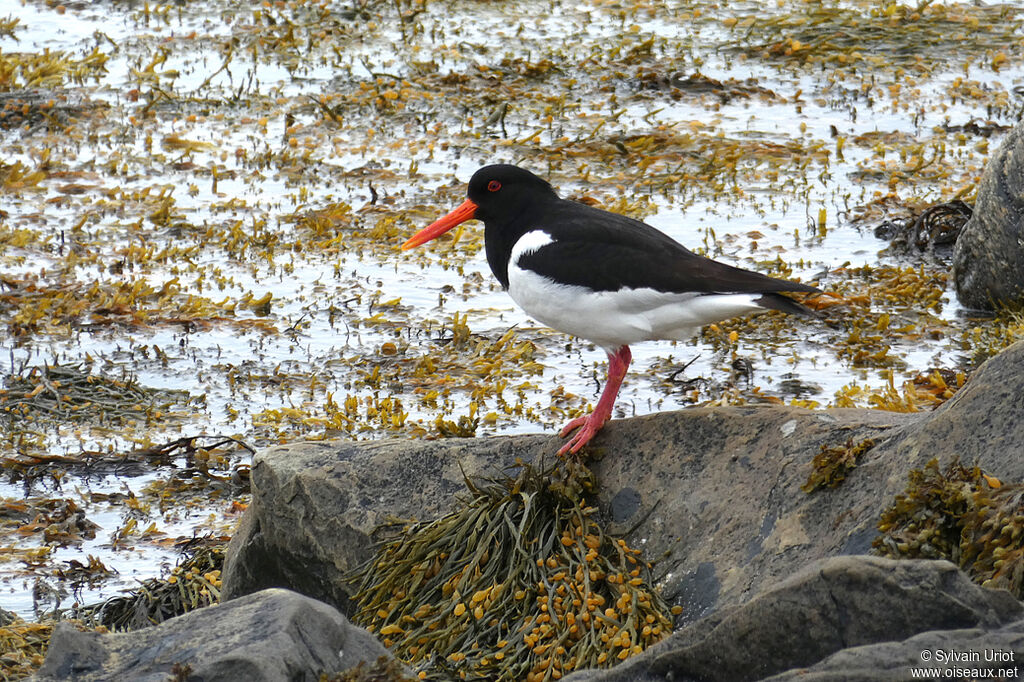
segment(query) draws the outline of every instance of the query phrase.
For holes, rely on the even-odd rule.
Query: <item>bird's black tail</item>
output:
[[[776,310],[791,314],[797,314],[816,318],[820,317],[819,313],[788,297],[782,294],[773,292],[763,294],[755,301],[760,305],[768,309]]]

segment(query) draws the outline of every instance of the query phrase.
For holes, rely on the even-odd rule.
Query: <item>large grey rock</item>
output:
[[[933,412],[905,415],[874,411],[874,420],[862,411],[831,410],[814,412],[773,410],[780,420],[772,423],[768,414],[748,417],[751,433],[737,432],[732,415],[686,411],[679,417],[694,422],[686,426],[677,446],[635,458],[610,458],[602,463],[602,503],[606,509],[627,493],[636,501],[633,514],[622,514],[611,530],[628,533],[632,543],[642,543],[649,557],[661,557],[656,574],[666,595],[684,605],[684,620],[748,599],[753,593],[817,559],[840,554],[868,553],[880,514],[906,486],[908,473],[937,457],[943,467],[956,456],[1005,481],[1024,481],[1024,343],[1019,342],[985,363],[955,397]],[[820,444],[857,443],[869,436],[877,443],[839,487],[807,494],[801,490]],[[657,441],[657,436],[634,432],[633,439]]]
[[[896,462],[905,461],[907,469],[919,468],[934,456],[944,460],[958,453],[965,462],[978,461],[984,470],[1009,482],[1024,482],[1024,365],[1024,342],[1018,342],[981,366],[971,377],[969,382],[951,399],[934,412],[894,433],[888,442],[874,454]],[[890,489],[906,485],[906,478],[899,467],[893,467],[892,477],[886,482]]]
[[[599,480],[597,500],[612,528],[654,560],[656,584],[669,601],[683,605],[682,629],[661,645],[596,679],[755,679],[804,667],[826,679],[846,679],[830,659],[887,642],[899,644],[919,633],[971,630],[980,642],[996,631],[995,644],[1012,640],[1011,620],[1021,619],[1020,606],[1008,593],[982,590],[945,562],[893,562],[870,557],[840,558],[806,568],[822,558],[867,553],[875,536],[878,516],[906,486],[908,473],[936,456],[942,465],[957,456],[1006,481],[1024,481],[1024,343],[1018,343],[984,364],[954,399],[930,413],[897,414],[871,410],[807,410],[783,407],[694,409],[611,422],[594,441],[592,468]],[[224,594],[231,598],[268,586],[287,586],[345,608],[350,588],[341,577],[372,554],[372,530],[385,520],[434,518],[453,508],[465,476],[493,473],[518,459],[550,462],[560,442],[553,434],[465,440],[298,444],[267,449],[256,456],[252,476],[254,496],[242,528],[232,541],[224,574]],[[807,494],[801,490],[821,445],[857,444],[870,437],[875,443],[840,487]],[[861,651],[858,665],[880,680],[893,673]]]
[[[978,187],[973,216],[966,224],[954,247],[953,270],[959,300],[966,306],[979,309],[992,309],[994,303],[1018,303],[1024,300],[1024,121],[1008,134],[987,164]]]
[[[524,436],[507,438],[442,441],[317,442],[275,446],[255,455],[252,471],[253,501],[231,543],[226,558],[222,595],[226,599],[269,587],[286,587],[345,608],[351,587],[340,578],[372,555],[372,533],[379,525],[398,519],[432,519],[453,509],[456,494],[466,490],[460,464],[468,473],[497,472],[520,457],[529,460],[556,442],[548,436]]]
[[[1024,607],[1006,592],[978,587],[952,564],[945,561],[898,561],[867,556],[832,558],[815,563],[761,593],[747,603],[677,631],[669,639],[609,671],[582,671],[566,677],[566,682],[620,682],[693,679],[711,682],[744,682],[819,663],[839,651],[884,642],[898,642],[919,633],[973,628],[975,644],[1005,643],[1005,637],[988,633],[1024,617]],[[867,669],[873,663],[866,652],[861,654],[857,665]],[[892,661],[874,662],[878,670],[888,670]],[[841,665],[822,669],[843,672]],[[909,674],[904,666],[902,680]]]
[[[611,422],[596,439],[594,469],[601,485],[597,500],[611,522],[611,528],[656,561],[655,577],[665,597],[684,606],[684,623],[749,599],[756,593],[821,557],[868,552],[879,514],[906,485],[908,471],[937,456],[943,464],[957,455],[979,463],[986,472],[1008,481],[1024,480],[1024,419],[1024,343],[1019,343],[987,362],[953,400],[932,413],[898,414],[872,410],[806,410],[786,407],[693,409]],[[270,586],[285,586],[346,609],[349,587],[341,576],[372,554],[372,530],[387,519],[431,519],[453,508],[455,494],[464,489],[463,472],[473,477],[512,464],[517,456],[528,461],[552,457],[560,441],[552,434],[448,441],[335,442],[274,447],[256,455],[252,475],[254,497],[242,528],[232,540],[224,573],[224,594],[233,597]],[[800,490],[811,470],[811,460],[822,446],[861,442],[870,437],[877,443],[840,487],[807,494]]]
[[[818,525],[815,537],[834,551],[835,531],[817,510],[832,495],[808,496],[798,490],[810,471],[809,462],[821,443],[873,437],[913,418],[867,410],[818,412],[788,408],[713,408],[661,414],[609,423],[597,441],[604,459],[592,465],[601,486],[600,501],[609,511],[616,531],[632,529],[632,544],[645,547],[651,557],[668,553],[659,573],[671,598],[690,592],[708,608],[716,606],[721,592],[731,599],[751,587],[748,578],[715,570],[716,561],[742,571],[742,564],[756,554],[772,554],[809,543],[793,536],[792,509],[812,507],[809,521]],[[342,580],[344,574],[372,555],[372,532],[379,524],[396,519],[432,519],[454,508],[457,494],[465,490],[463,471],[472,476],[497,472],[520,458],[529,462],[552,457],[560,442],[556,437],[536,435],[432,442],[407,441],[304,443],[274,447],[256,454],[252,471],[253,501],[227,552],[222,593],[228,598],[271,586],[287,587],[345,608],[351,586]],[[852,549],[864,551],[870,538]],[[875,512],[882,499],[879,495],[870,511]]]
[[[74,680],[78,682],[126,680],[137,682],[168,682],[176,665],[180,671],[187,665],[191,672],[180,679],[208,682],[316,681],[322,672],[335,673],[357,666],[362,660],[372,664],[389,653],[371,634],[350,624],[336,609],[293,592],[277,589],[260,592],[221,605],[193,611],[156,626],[120,634],[84,633],[63,622],[54,629],[45,662],[34,679],[38,682]]]

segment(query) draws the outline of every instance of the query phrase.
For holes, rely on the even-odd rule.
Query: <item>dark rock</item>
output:
[[[718,607],[736,604],[814,560],[828,556],[869,553],[879,515],[907,485],[907,474],[937,457],[942,467],[957,456],[1006,482],[1024,481],[1024,460],[1021,456],[1024,430],[1024,343],[1018,343],[984,364],[954,398],[934,412],[905,415],[877,411],[833,410],[811,412],[797,409],[745,410],[692,410],[612,423],[613,433],[625,443],[633,443],[629,457],[610,454],[596,466],[603,489],[598,499],[605,508],[623,486],[644,492],[634,515],[610,526],[613,532],[628,532],[631,545],[643,547],[648,557],[659,557],[656,575],[665,596],[685,606],[684,621],[704,616],[705,610],[691,611],[692,595],[706,592],[708,565],[713,566],[719,587]],[[877,443],[839,487],[807,494],[800,490],[811,470],[811,460],[822,444],[858,443],[869,436]]]
[[[867,556],[832,558],[817,562],[755,597],[750,602],[684,628],[655,647],[609,671],[582,671],[565,678],[567,682],[624,682],[636,680],[687,680],[734,682],[759,679],[819,662],[840,650],[905,639],[921,632],[974,628],[977,644],[1002,642],[1003,638],[987,633],[1024,617],[1024,607],[1006,592],[979,587],[947,561],[898,561]],[[868,656],[861,656],[860,665],[870,665]],[[902,680],[910,675],[904,666]],[[952,648],[964,650],[961,643]]]
[[[954,247],[953,271],[959,300],[963,305],[978,309],[992,309],[995,305],[1024,301],[1024,178],[1024,123],[1019,123],[1007,135],[986,166],[977,190],[977,198],[972,218],[967,222]]]
[[[121,680],[168,682],[174,669],[188,667],[190,673],[180,679],[208,682],[245,680],[249,682],[316,681],[322,672],[335,673],[357,666],[361,662],[375,663],[380,656],[390,657],[387,651],[371,634],[350,624],[337,609],[287,590],[267,590],[217,606],[193,611],[150,628],[116,634],[81,632],[67,623],[58,624],[52,636],[45,662],[34,679],[38,682],[74,679],[78,682]]]

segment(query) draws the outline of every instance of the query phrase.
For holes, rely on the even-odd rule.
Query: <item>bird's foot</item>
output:
[[[570,440],[561,447],[557,454],[563,456],[576,453],[595,436],[607,420],[599,418],[593,413],[585,417],[579,417],[572,420],[560,431],[559,436],[564,438],[575,430],[577,430]]]
[[[558,455],[575,454],[591,440],[611,417],[613,405],[624,376],[631,362],[631,352],[628,346],[623,345],[613,352],[609,351],[609,368],[608,379],[597,404],[590,416],[574,418],[559,433],[563,438],[573,431],[577,430],[570,440],[558,450]]]

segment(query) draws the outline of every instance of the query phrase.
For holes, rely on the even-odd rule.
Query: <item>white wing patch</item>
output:
[[[518,267],[519,259],[524,255],[535,252],[544,246],[555,242],[548,233],[541,230],[533,230],[522,235],[513,246],[510,255],[509,264],[509,268]]]

